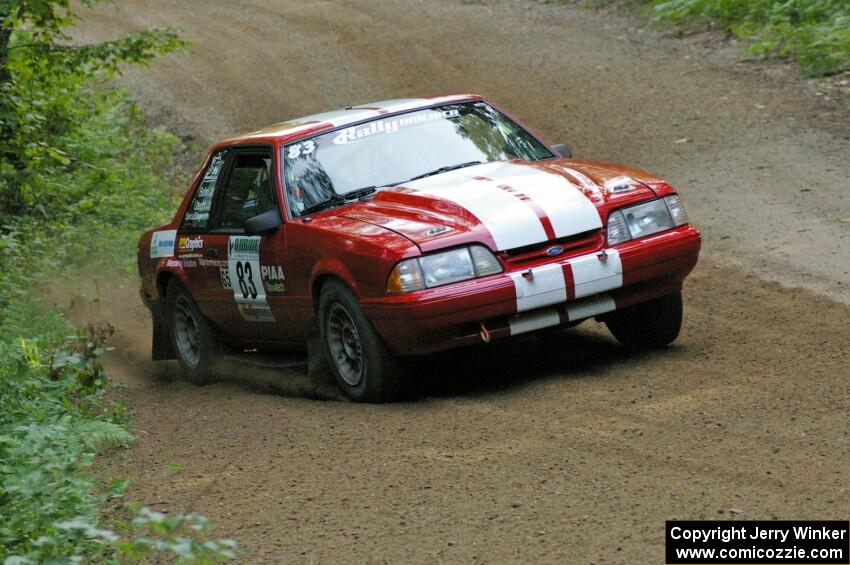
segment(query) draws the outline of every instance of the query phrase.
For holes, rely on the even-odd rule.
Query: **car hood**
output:
[[[600,229],[612,201],[618,205],[655,196],[644,174],[630,169],[587,161],[551,160],[543,163],[501,162],[477,165],[428,177],[379,191],[371,200],[338,209],[338,215],[377,225],[402,235],[416,244],[424,251],[476,241],[485,243],[496,251],[515,249]]]

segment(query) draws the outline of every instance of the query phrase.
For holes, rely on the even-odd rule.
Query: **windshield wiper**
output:
[[[343,204],[348,201],[358,199],[371,194],[377,190],[378,186],[368,186],[341,194],[335,196],[327,200],[306,208],[299,213],[299,217],[320,211]]]
[[[471,166],[479,164],[483,164],[483,161],[478,160],[453,165],[445,166],[441,167],[425,173],[415,176],[404,182],[409,182],[415,180],[454,170]]]

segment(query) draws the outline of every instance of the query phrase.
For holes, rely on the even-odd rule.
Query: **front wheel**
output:
[[[359,402],[385,402],[393,399],[397,393],[396,364],[380,337],[362,311],[355,295],[342,283],[331,280],[323,287],[319,302],[319,318],[321,335],[328,362],[338,384],[348,397]]]
[[[214,380],[214,370],[220,358],[220,348],[213,329],[188,292],[175,278],[169,283],[166,293],[166,302],[169,327],[173,348],[186,380],[199,385],[208,384]]]
[[[665,347],[674,341],[680,332],[683,316],[683,308],[681,291],[671,295],[665,296],[618,310],[614,312],[605,319],[606,324],[613,335],[625,347],[649,349]]]

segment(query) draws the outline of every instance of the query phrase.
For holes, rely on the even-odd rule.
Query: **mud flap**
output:
[[[333,374],[325,354],[325,350],[320,333],[317,320],[313,319],[310,324],[310,328],[307,339],[308,373],[308,377],[316,382],[324,380],[334,380]]]
[[[167,327],[161,316],[153,312],[152,357],[153,361],[177,359],[176,357]]]

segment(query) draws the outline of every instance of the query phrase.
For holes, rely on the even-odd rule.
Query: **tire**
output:
[[[209,384],[215,380],[215,369],[221,357],[221,349],[215,333],[209,322],[200,311],[192,297],[178,280],[174,279],[169,282],[166,292],[166,316],[169,333],[174,352],[183,372],[185,380],[197,385]]]
[[[395,399],[398,394],[397,366],[395,361],[371,323],[364,315],[356,297],[344,284],[338,281],[330,281],[323,286],[319,300],[319,324],[322,342],[330,369],[344,394],[354,401],[361,402],[381,403]]]
[[[638,304],[616,311],[605,320],[607,326],[616,339],[625,347],[639,349],[651,349],[664,347],[672,343],[677,337],[681,329],[683,314],[682,296],[680,291],[671,295],[662,297]]]

